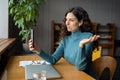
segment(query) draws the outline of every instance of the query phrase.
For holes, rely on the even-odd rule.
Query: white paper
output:
[[[36,60],[32,61],[21,61],[19,62],[19,66],[25,67],[27,65],[43,65],[50,64],[50,63],[44,60]]]
[[[32,61],[20,61],[19,64],[19,66],[26,67],[24,66],[28,65],[32,64]]]

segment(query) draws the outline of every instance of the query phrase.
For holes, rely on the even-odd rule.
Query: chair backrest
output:
[[[110,69],[110,80],[112,80],[114,73],[116,69],[117,63],[116,59],[112,58],[114,57],[108,56],[103,56],[99,58],[94,61],[93,60],[93,64],[95,71],[99,78],[100,78],[101,75],[104,69],[107,67]]]
[[[107,67],[106,67],[101,74],[100,78],[98,79],[101,80],[110,80],[110,69]]]

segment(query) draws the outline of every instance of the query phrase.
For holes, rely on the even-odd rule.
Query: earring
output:
[[[80,22],[79,25],[80,26],[81,26]]]

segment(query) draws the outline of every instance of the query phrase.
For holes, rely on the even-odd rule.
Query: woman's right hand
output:
[[[101,36],[99,35],[95,35],[89,38],[85,39],[84,39],[80,41],[79,46],[82,47],[87,43],[90,43],[95,41],[99,39],[98,38]]]
[[[31,38],[29,41],[29,49],[31,52],[35,52],[39,54],[40,54],[40,52],[39,48],[37,44],[34,44],[34,48],[33,46],[33,42]]]

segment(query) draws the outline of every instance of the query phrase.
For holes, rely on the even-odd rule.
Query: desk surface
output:
[[[51,79],[54,80],[96,80],[90,76],[82,71],[78,71],[74,66],[69,64],[65,59],[61,58],[54,66],[62,76],[62,78],[58,79]],[[26,60],[40,60],[41,58],[37,56],[12,56],[10,59],[6,68],[7,72],[7,80],[25,80],[25,75],[24,68],[19,66],[19,61]]]
[[[7,39],[3,38],[0,38],[0,54],[1,54],[12,44],[15,40],[15,38],[5,38]]]

